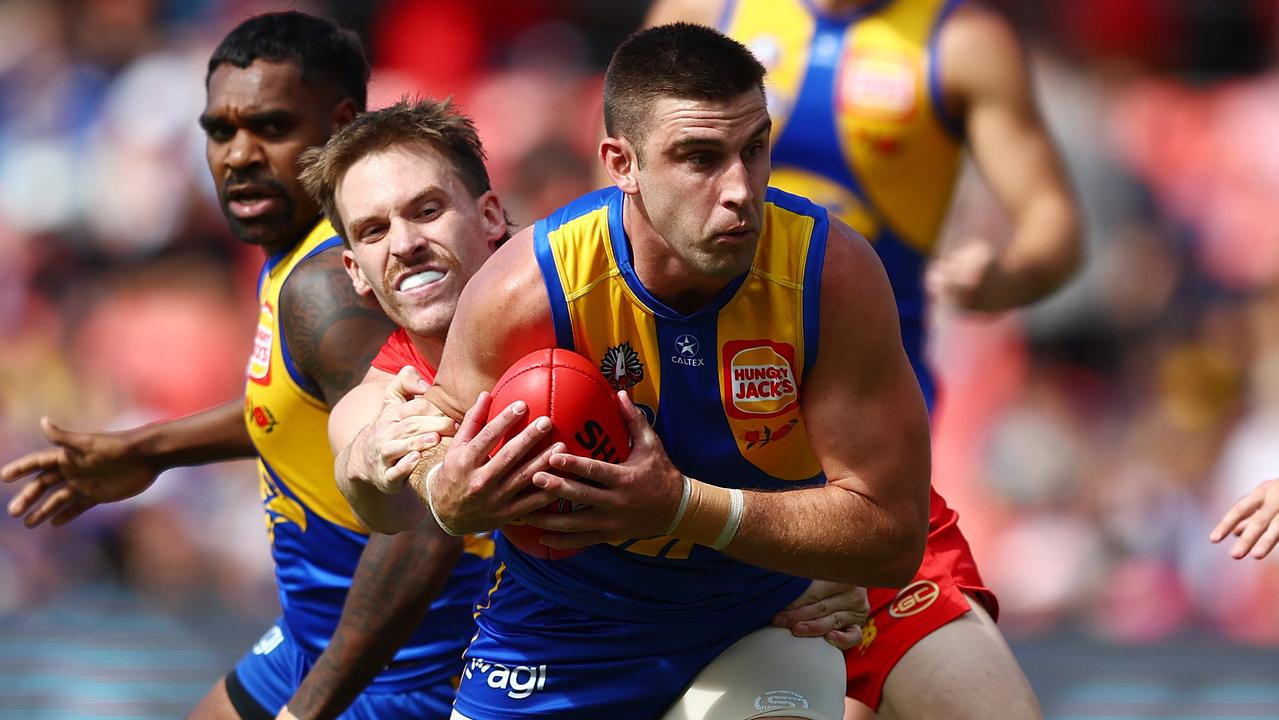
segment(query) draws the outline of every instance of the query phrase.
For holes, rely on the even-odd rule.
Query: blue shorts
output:
[[[302,652],[282,621],[278,620],[241,659],[227,680],[228,691],[240,715],[246,719],[256,715],[251,709],[241,708],[231,690],[236,684],[270,717],[274,717],[280,708],[287,703],[314,662]],[[445,720],[450,716],[454,693],[454,683],[446,681],[408,690],[402,688],[380,690],[375,683],[365,690],[340,717],[347,720],[375,720],[379,718],[421,718],[425,720]]]
[[[478,632],[467,651],[455,706],[458,712],[471,720],[512,720],[531,717],[590,720],[653,720],[674,702],[702,669],[738,639],[763,626],[789,599],[763,616],[759,610],[748,616],[726,612],[722,622],[678,623],[625,622],[581,612],[549,601],[522,586],[508,575],[478,607]]]

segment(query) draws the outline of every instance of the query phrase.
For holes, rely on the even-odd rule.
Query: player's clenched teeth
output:
[[[429,269],[404,276],[399,282],[397,289],[402,292],[406,292],[414,289],[437,281],[443,278],[446,273],[438,270]]]

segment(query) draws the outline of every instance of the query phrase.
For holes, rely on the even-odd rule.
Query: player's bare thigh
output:
[[[239,716],[231,702],[225,686],[225,678],[221,678],[206,694],[188,716],[186,720],[240,720]]]
[[[957,720],[998,717],[1013,720],[1038,720],[1042,713],[1032,689],[997,626],[981,604],[965,593],[972,610],[926,636],[906,653],[889,674],[885,683],[879,717],[883,720],[917,720],[940,717]],[[877,717],[866,706],[848,700],[844,720],[867,720]]]

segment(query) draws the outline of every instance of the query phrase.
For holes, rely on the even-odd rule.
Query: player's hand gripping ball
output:
[[[615,393],[598,369],[586,358],[571,351],[556,348],[535,351],[515,362],[499,379],[493,389],[489,421],[516,400],[523,400],[528,406],[524,423],[514,426],[495,448],[494,453],[511,437],[519,433],[530,420],[544,415],[550,419],[552,428],[545,442],[531,452],[540,452],[555,442],[564,442],[569,453],[615,463],[624,461],[629,453],[629,434]],[[515,521],[499,531],[519,549],[539,559],[562,559],[577,554],[581,549],[563,550],[550,548],[538,542],[544,530]],[[570,501],[558,500],[547,506],[552,512],[571,512],[575,509]]]

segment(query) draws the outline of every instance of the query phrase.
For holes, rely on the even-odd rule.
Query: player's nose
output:
[[[417,258],[429,251],[430,244],[428,239],[418,226],[401,218],[393,218],[388,231],[391,253],[400,259]]]
[[[723,206],[733,209],[741,208],[750,204],[754,196],[749,170],[745,162],[739,158],[732,161],[720,177],[720,201]]]

